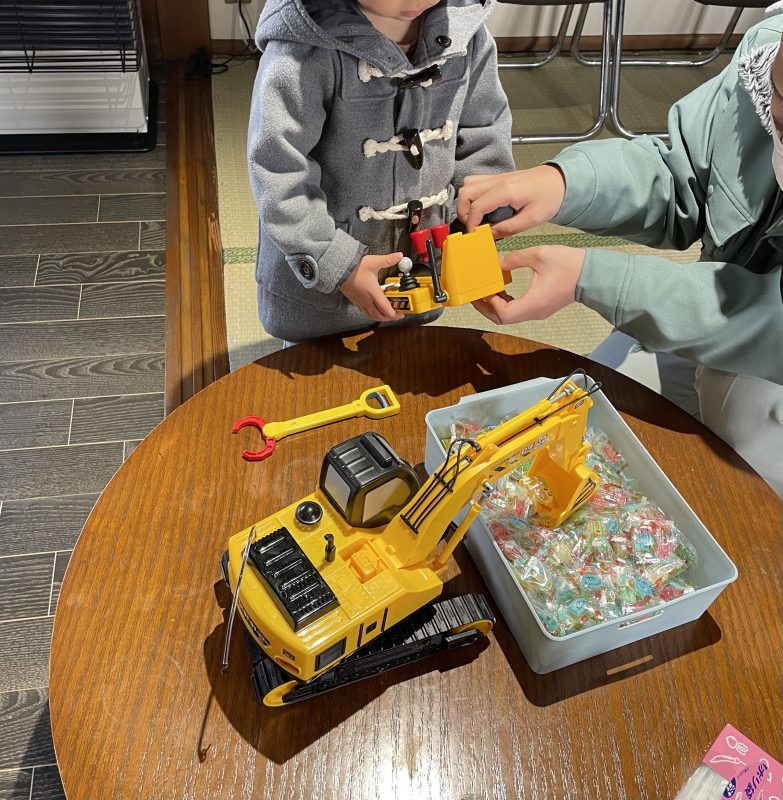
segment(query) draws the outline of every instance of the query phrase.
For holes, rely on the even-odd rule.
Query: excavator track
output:
[[[471,644],[484,636],[495,622],[495,618],[482,594],[469,594],[433,602],[408,617],[330,669],[306,682],[298,681],[282,669],[247,635],[253,669],[251,678],[258,701],[268,705],[285,705],[312,697],[448,650]]]

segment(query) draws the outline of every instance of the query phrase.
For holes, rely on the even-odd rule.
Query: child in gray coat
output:
[[[409,233],[419,217],[425,227],[453,220],[455,196],[466,175],[513,170],[510,110],[498,77],[495,44],[484,23],[496,0],[267,0],[255,37],[262,54],[254,88],[248,141],[250,181],[261,216],[257,268],[259,318],[269,334],[292,342],[398,320],[378,282],[410,249]]]

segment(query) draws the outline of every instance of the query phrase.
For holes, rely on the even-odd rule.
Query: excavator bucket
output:
[[[543,523],[550,527],[557,527],[590,498],[596,489],[598,484],[592,471],[581,463],[569,470],[564,469],[550,454],[549,450],[540,450],[530,472],[539,481],[534,492],[534,503],[536,512]]]

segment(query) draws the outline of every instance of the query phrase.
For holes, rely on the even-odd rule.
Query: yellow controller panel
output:
[[[489,224],[482,225],[470,233],[450,233],[446,224],[416,231],[410,237],[417,254],[428,263],[434,275],[413,277],[401,262],[401,275],[397,278],[387,278],[385,293],[394,309],[403,313],[420,314],[442,307],[456,307],[500,292],[511,280],[510,274],[502,271],[499,257]],[[438,276],[435,250],[441,250],[440,269]]]

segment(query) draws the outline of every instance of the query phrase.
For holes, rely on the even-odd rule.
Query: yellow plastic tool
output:
[[[387,384],[364,391],[359,399],[348,404],[285,421],[277,422],[268,422],[257,416],[243,417],[235,422],[231,432],[236,433],[241,429],[249,426],[257,428],[265,439],[265,446],[259,451],[243,450],[243,459],[257,461],[267,458],[273,452],[276,441],[288,435],[305,431],[335,422],[351,418],[364,416],[373,419],[379,419],[400,413],[400,404],[391,388]],[[378,408],[370,404],[372,399],[379,401]]]

